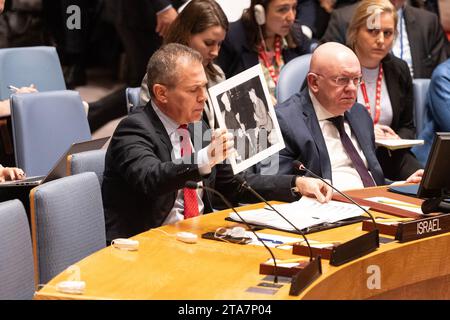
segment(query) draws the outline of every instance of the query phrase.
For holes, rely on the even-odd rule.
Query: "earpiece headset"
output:
[[[258,25],[261,26],[265,24],[266,23],[265,12],[263,5],[259,4],[258,4],[254,6],[254,13],[255,19]]]

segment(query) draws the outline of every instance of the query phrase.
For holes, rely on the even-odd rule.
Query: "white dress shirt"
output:
[[[406,25],[404,17],[404,11],[402,7],[397,11],[398,15],[398,20],[397,27],[398,35],[395,41],[394,45],[392,49],[392,53],[397,57],[407,62],[409,69],[410,69],[411,77],[413,77],[414,73],[410,45],[406,28]]]
[[[337,129],[329,119],[329,118],[336,117],[325,109],[310,91],[309,92],[313,106],[314,107],[325,142],[330,160],[332,173],[332,184],[340,190],[364,188],[363,183],[351,160],[347,154],[341,141],[339,133]],[[344,127],[345,131],[350,138],[366,167],[367,167],[367,161],[347,121],[344,119]]]
[[[181,159],[181,137],[178,130],[179,125],[169,117],[162,112],[152,101],[151,104],[162,123],[170,139],[173,148],[171,157],[174,159]],[[163,223],[163,225],[168,224],[172,224],[182,220],[184,220],[184,200],[183,189],[178,189],[177,196],[174,205],[169,214]],[[207,148],[202,148],[198,153],[199,171],[201,175],[205,175],[211,173],[211,168],[209,165],[209,161],[207,153]],[[198,189],[196,190],[199,207],[199,213],[202,214],[204,209],[204,204],[202,200],[203,193],[203,189]],[[191,140],[192,153],[195,151]],[[197,184],[202,185],[201,181]]]

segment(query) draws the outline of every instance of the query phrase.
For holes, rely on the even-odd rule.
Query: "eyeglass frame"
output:
[[[357,87],[363,82],[363,78],[362,75],[353,78],[347,77],[342,77],[338,76],[334,77],[328,77],[324,75],[314,72],[309,72],[312,74],[326,78],[333,80],[333,82],[337,85],[335,86],[343,87],[348,86],[350,83],[351,80],[356,87]],[[339,84],[338,81],[340,79],[346,79],[345,85],[344,83]],[[357,80],[357,83],[355,83],[355,80]]]

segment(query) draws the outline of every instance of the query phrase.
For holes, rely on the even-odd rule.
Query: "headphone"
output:
[[[259,4],[258,4],[254,6],[254,16],[257,23],[260,26],[264,25],[266,23],[265,12],[263,5]]]

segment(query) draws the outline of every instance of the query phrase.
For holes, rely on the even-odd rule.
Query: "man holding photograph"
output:
[[[207,80],[202,64],[202,57],[198,52],[179,44],[169,44],[160,48],[150,59],[147,70],[151,100],[143,109],[122,120],[112,138],[106,154],[104,177],[102,188],[103,201],[105,210],[106,234],[108,241],[121,237],[129,237],[155,227],[178,221],[212,211],[212,194],[199,189],[193,190],[193,194],[184,189],[185,183],[191,179],[202,185],[213,187],[221,192],[236,205],[238,201],[254,202],[258,199],[240,189],[238,182],[234,180],[230,166],[221,162],[233,152],[233,137],[222,128],[209,133],[206,123],[200,121],[204,104],[207,98],[206,91]],[[320,180],[292,175],[274,176],[263,176],[247,174],[245,178],[252,187],[268,199],[284,201],[294,201],[299,197],[290,190],[295,186],[300,194],[315,197],[322,202],[329,201],[332,194],[331,189]],[[211,135],[213,139],[202,139]],[[202,142],[199,147],[198,136]]]

